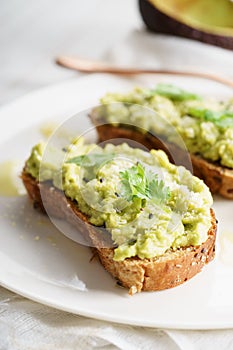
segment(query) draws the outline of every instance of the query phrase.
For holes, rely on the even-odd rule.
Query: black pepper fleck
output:
[[[153,218],[153,214],[151,212],[148,217],[150,218],[148,219],[152,219]]]

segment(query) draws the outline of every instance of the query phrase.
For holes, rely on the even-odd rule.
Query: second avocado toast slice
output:
[[[175,164],[186,166],[186,147],[190,155],[194,174],[205,181],[212,193],[218,193],[227,198],[233,199],[233,100],[223,102],[205,98],[168,84],[158,84],[154,89],[142,88],[137,88],[125,94],[115,93],[108,93],[101,100],[101,106],[94,109],[90,115],[92,122],[96,127],[100,142],[118,138],[133,140],[150,149],[163,149]],[[180,145],[179,139],[183,140]]]

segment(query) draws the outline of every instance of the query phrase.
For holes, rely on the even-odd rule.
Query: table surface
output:
[[[1,0],[0,21],[1,25],[0,38],[0,105],[11,101],[33,90],[77,76],[78,73],[54,65],[54,58],[60,54],[67,54],[96,59],[101,59],[105,53],[109,50],[131,31],[142,25],[136,0],[68,0],[42,0],[38,1],[24,0]]]

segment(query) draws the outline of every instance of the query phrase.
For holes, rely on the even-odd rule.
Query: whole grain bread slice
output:
[[[182,165],[189,169],[196,176],[203,180],[210,189],[213,194],[219,194],[226,198],[233,199],[233,169],[222,166],[218,163],[211,162],[204,159],[199,155],[193,154],[189,154],[174,144],[168,142],[164,139],[156,137],[148,132],[144,134],[136,129],[125,126],[124,125],[114,126],[110,124],[100,123],[96,119],[95,112],[93,111],[90,116],[91,119],[96,128],[100,142],[115,140],[123,138],[126,140],[133,140],[149,149],[161,149],[167,153],[169,160],[177,165]],[[190,167],[192,164],[192,170]]]
[[[110,234],[105,230],[101,229],[89,224],[88,217],[80,212],[76,203],[65,197],[64,193],[53,186],[51,182],[47,182],[39,183],[30,175],[23,171],[22,175],[22,179],[29,196],[33,203],[35,208],[38,208],[50,215],[65,220],[75,226],[79,232],[83,235],[93,248],[97,254],[101,263],[108,272],[124,287],[128,288],[130,296],[136,292],[147,291],[156,291],[174,287],[183,283],[191,278],[201,271],[204,265],[211,261],[214,257],[215,253],[215,245],[217,225],[214,212],[211,208],[212,225],[208,232],[208,237],[206,241],[199,246],[192,246],[175,250],[170,250],[161,256],[153,259],[141,259],[137,257],[129,258],[122,261],[116,261],[113,259],[114,255],[114,248],[108,244]]]

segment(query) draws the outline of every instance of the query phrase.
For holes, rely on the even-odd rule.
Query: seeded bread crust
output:
[[[35,208],[38,208],[50,215],[65,220],[75,226],[79,232],[83,235],[93,248],[97,254],[101,263],[104,267],[118,282],[122,286],[129,289],[129,294],[131,295],[137,292],[146,291],[156,291],[174,287],[183,283],[191,278],[201,271],[205,264],[209,263],[214,258],[215,252],[215,244],[217,227],[214,213],[211,208],[212,225],[208,232],[208,239],[201,246],[182,248],[175,251],[171,250],[159,257],[150,259],[128,258],[123,261],[113,261],[114,249],[110,247],[109,234],[104,230],[99,229],[88,223],[88,217],[80,212],[75,202],[66,197],[63,192],[57,189],[49,182],[39,183],[30,175],[23,171],[22,175],[22,179],[29,196]]]
[[[133,140],[149,149],[161,149],[166,152],[171,162],[175,163],[177,165],[185,165],[189,170],[193,170],[194,175],[204,180],[204,181],[209,188],[212,194],[219,194],[228,199],[233,199],[233,169],[221,166],[217,163],[210,162],[204,159],[199,155],[189,154],[189,155],[180,148],[175,145],[176,144],[168,143],[165,139],[163,142],[149,133],[142,133],[136,129],[132,129],[122,126],[115,127],[110,124],[105,124],[99,125],[95,118],[95,113],[91,113],[90,117],[97,130],[98,136],[100,142],[109,141],[111,142],[111,139],[118,139],[123,138],[127,140]],[[175,159],[171,156],[175,154]],[[190,169],[190,165],[192,165],[192,169]]]

